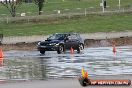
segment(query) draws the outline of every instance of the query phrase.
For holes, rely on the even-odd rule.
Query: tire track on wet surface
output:
[[[131,74],[132,72],[131,67],[132,69],[132,46],[122,46],[118,47],[115,48],[117,48],[117,52],[115,57],[112,51],[112,47],[103,47],[85,48],[79,55],[75,50],[74,54],[70,54],[70,51],[68,51],[64,54],[58,54],[55,52],[46,52],[45,55],[41,55],[38,51],[19,51],[15,50],[9,51],[4,51],[5,58],[4,63],[4,65],[0,71],[1,73],[0,77],[2,77],[6,79],[37,79],[56,78],[64,78],[75,77],[80,74],[80,69],[83,67],[88,71],[90,76],[99,75],[116,75],[127,74]]]

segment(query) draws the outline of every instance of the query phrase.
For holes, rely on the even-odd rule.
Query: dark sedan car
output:
[[[37,46],[38,50],[38,52],[39,50],[41,54],[44,54],[46,50],[47,51],[57,51],[58,54],[60,54],[66,51],[66,50],[70,50],[72,47],[75,51],[76,49],[79,54],[81,50],[84,49],[84,41],[83,40],[78,33],[56,33],[52,35],[48,38],[47,39],[47,40],[39,42]]]

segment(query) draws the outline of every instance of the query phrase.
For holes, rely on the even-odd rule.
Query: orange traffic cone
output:
[[[113,45],[113,51],[115,57],[116,55],[116,51],[117,53],[115,45]]]
[[[116,48],[114,44],[113,46],[113,52],[115,53],[116,52]]]
[[[85,72],[85,78],[88,78],[88,72]]]
[[[3,65],[3,57],[4,57],[2,49],[0,49],[0,67],[4,66]]]
[[[88,76],[88,72],[85,72],[84,67],[83,67],[81,71],[82,77],[87,78]]]
[[[1,48],[0,51],[0,58],[3,58],[4,54],[3,56],[3,52]]]
[[[70,53],[73,54],[74,52],[74,50],[71,46]]]

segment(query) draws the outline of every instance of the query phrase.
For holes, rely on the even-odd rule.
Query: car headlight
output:
[[[50,43],[52,44],[48,44],[51,45],[60,45],[57,43]]]
[[[58,44],[60,43],[56,43],[56,46],[60,45]]]
[[[37,45],[40,45],[40,43],[39,41]]]

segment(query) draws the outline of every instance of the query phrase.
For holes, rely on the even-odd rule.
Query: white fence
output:
[[[70,9],[58,10],[50,11],[42,12],[42,15],[40,16],[36,14],[38,13],[33,13],[29,12],[25,13],[17,13],[17,15],[14,20],[14,17],[11,17],[5,14],[0,14],[1,15],[0,18],[0,23],[5,22],[7,23],[12,22],[17,22],[21,21],[25,22],[23,23],[28,22],[26,23],[36,21],[40,19],[51,18],[55,18],[64,16],[70,19],[71,16],[76,15],[81,15],[86,16],[90,14],[96,14],[111,13],[117,13],[130,12],[132,11],[132,7],[130,6],[131,7],[118,8],[118,6],[114,8],[113,7],[109,7],[109,5],[106,9],[102,10],[101,6],[100,8],[88,7],[90,8],[81,9],[83,8]]]

